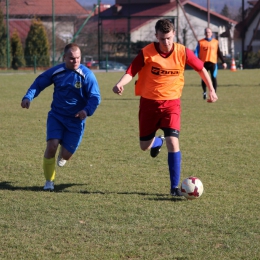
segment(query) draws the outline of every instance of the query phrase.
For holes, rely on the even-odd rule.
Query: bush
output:
[[[11,38],[11,48],[12,60],[11,67],[16,70],[20,67],[26,66],[25,65],[25,60],[23,54],[23,49],[22,45],[21,40],[17,31],[18,30],[15,30]]]
[[[35,62],[34,58],[36,55],[37,59],[37,65],[39,66],[43,66],[47,67],[50,66],[50,61],[49,44],[46,31],[41,21],[39,20],[33,19],[31,25],[30,30],[26,39],[25,55],[26,65],[29,66],[34,66]]]

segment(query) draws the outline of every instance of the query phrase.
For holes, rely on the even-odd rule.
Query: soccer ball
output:
[[[203,186],[203,185],[200,179],[196,177],[192,176],[183,180],[183,181],[181,185],[181,191],[184,196],[188,199],[195,199],[199,198],[202,194],[204,189]]]

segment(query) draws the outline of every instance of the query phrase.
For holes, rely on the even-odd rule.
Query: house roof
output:
[[[10,35],[12,35],[15,29],[16,29],[23,43],[24,43],[30,29],[31,23],[31,19],[35,17],[44,18],[52,18],[52,0],[9,0],[9,6],[8,10],[9,16],[9,25]],[[54,0],[54,6],[55,16],[58,17],[73,17],[73,19],[80,17],[85,19],[91,12],[86,10],[75,0]],[[6,1],[0,1],[0,7],[2,10],[5,17],[6,14]]]
[[[126,32],[128,27],[128,17],[140,17],[140,19],[131,19],[131,32],[135,31],[148,22],[156,17],[161,17],[166,15],[171,10],[175,10],[177,7],[176,1],[168,3],[141,4],[128,4],[114,5],[100,14],[104,28],[109,31],[118,32]],[[194,8],[198,9],[206,14],[209,11],[205,8],[188,0],[180,0],[183,6],[188,5]],[[210,15],[214,16],[227,22],[233,24],[237,24],[237,22],[215,12],[210,11]],[[87,23],[88,29],[96,29],[97,15],[90,20],[94,23]],[[117,18],[121,18],[120,23],[116,22]]]
[[[255,1],[248,1],[249,6],[250,5],[254,5],[253,6],[259,1],[257,0]]]
[[[13,32],[16,30],[22,42],[24,43],[30,29],[31,23],[31,19],[13,19],[9,21],[9,26],[10,36],[12,36]]]
[[[227,17],[215,12],[210,10],[210,15],[213,16],[217,17],[228,22],[233,24],[237,24],[237,21],[230,19]],[[207,13],[208,11],[208,9],[197,4],[190,1],[188,1],[188,4],[197,8],[197,9],[201,9],[200,10]]]
[[[9,7],[8,9],[10,17],[23,17],[46,16],[52,16],[52,3],[54,3],[54,10],[56,16],[69,16],[86,17],[90,11],[85,10],[76,0],[19,0],[10,0],[9,3]],[[5,15],[6,13],[6,1],[0,1],[0,5],[2,10]]]
[[[240,36],[241,34],[246,32],[248,28],[257,16],[259,14],[260,10],[260,0],[255,3],[253,8],[251,8],[251,10],[248,14],[244,21],[241,21],[241,22],[237,24],[235,28],[240,32]]]

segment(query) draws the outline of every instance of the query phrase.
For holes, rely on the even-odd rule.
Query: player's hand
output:
[[[21,106],[23,108],[29,109],[30,105],[30,100],[28,99],[24,99],[23,101],[22,99]]]
[[[225,63],[223,63],[223,68],[226,69],[227,68],[227,64]]]
[[[115,85],[112,90],[113,90],[114,93],[120,95],[122,95],[124,90],[124,87],[123,86],[119,86]]]
[[[79,111],[75,116],[76,117],[77,117],[82,120],[84,120],[87,116],[87,112],[84,110]]]
[[[208,97],[207,102],[212,103],[216,102],[218,99],[216,92],[213,90],[214,91],[210,91],[209,94],[209,99]]]

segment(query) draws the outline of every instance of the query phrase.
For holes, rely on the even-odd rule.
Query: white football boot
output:
[[[66,164],[67,160],[63,159],[60,155],[60,152],[57,158],[57,165],[60,167],[62,167]]]

